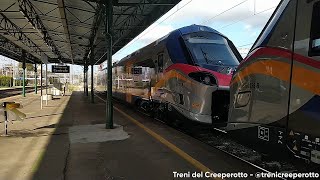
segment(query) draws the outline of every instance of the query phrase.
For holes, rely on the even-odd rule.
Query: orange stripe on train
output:
[[[182,74],[175,70],[170,70],[170,71],[165,73],[163,77],[156,83],[155,88],[156,90],[162,87],[164,87],[169,79],[176,78],[183,81],[187,83],[193,84],[193,82],[182,75]]]
[[[237,73],[233,79],[231,83],[231,85],[235,83],[243,81],[244,78],[251,75],[256,74],[260,74],[277,78],[278,79],[289,82],[290,76],[290,65],[289,63],[281,62],[274,60],[266,60],[262,61],[258,61],[250,65],[238,72]],[[310,70],[304,68],[294,64],[293,68],[293,72],[292,83],[297,86],[314,93],[315,94],[320,94],[320,84],[317,82],[320,82],[320,73]]]

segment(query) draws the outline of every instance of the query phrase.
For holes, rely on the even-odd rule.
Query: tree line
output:
[[[13,78],[9,76],[6,76],[0,75],[0,87],[12,87],[13,85]],[[18,85],[22,84],[23,81],[21,80],[15,80],[15,84]],[[25,83],[26,86],[28,84],[28,80],[26,78]]]

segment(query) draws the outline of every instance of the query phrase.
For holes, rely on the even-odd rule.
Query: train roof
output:
[[[182,35],[188,34],[201,31],[208,32],[210,32],[215,33],[224,37],[226,38],[228,38],[216,30],[210,27],[206,26],[193,24],[193,25],[182,27],[172,31],[173,32],[168,33],[167,35],[160,38],[155,41],[154,41],[148,45],[145,46],[128,55],[120,60],[117,64],[120,64],[129,59],[133,56],[139,53],[141,50],[142,49],[152,44],[156,43],[156,44],[160,43],[160,42],[165,40],[170,34],[178,32]]]
[[[202,31],[215,33],[225,37],[225,36],[216,30],[210,27],[199,25],[194,24],[192,25],[183,27],[176,30],[174,31],[180,31],[181,35],[189,34],[192,33]]]

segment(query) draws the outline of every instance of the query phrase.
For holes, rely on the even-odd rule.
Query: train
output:
[[[228,116],[229,94],[229,85],[231,80],[232,74],[242,58],[232,42],[227,37],[215,30],[205,26],[195,25],[191,25],[174,30],[163,37],[136,51],[117,62],[113,64],[112,73],[112,87],[113,97],[131,104],[143,111],[153,114],[157,118],[168,122],[169,123],[177,120],[195,122],[203,124],[222,124],[226,122]]]
[[[316,164],[320,164],[320,49],[320,0],[281,0],[279,4],[251,48],[247,56],[243,59],[232,42],[227,37],[215,30],[205,26],[193,25],[181,28],[174,31],[143,48],[129,55],[114,65],[113,70],[113,96],[152,114],[157,118],[169,123],[176,120],[186,121],[187,120],[210,125],[223,131],[265,151],[280,154],[285,153]]]
[[[230,85],[230,104],[228,120],[226,131],[237,136],[246,139],[257,146],[266,147],[266,151],[274,151],[285,150],[297,157],[320,165],[320,69],[320,0],[282,0],[279,4],[269,20],[253,45],[247,56],[239,65],[237,69],[234,73]]]

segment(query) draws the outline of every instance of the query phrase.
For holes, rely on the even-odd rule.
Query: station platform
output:
[[[257,169],[216,149],[197,140],[162,123],[148,118],[121,104],[115,103],[114,118],[116,128],[112,130],[105,130],[105,103],[102,97],[95,97],[95,103],[90,103],[90,98],[85,96],[82,92],[74,92],[63,96],[59,96],[40,109],[40,96],[31,93],[25,98],[18,96],[0,99],[0,102],[9,101],[20,102],[24,107],[20,110],[28,116],[21,122],[12,121],[14,124],[9,123],[9,137],[0,137],[0,179],[55,179],[75,179],[79,180],[98,179],[157,179],[161,180],[168,179],[176,179],[174,172],[184,173],[203,172],[209,171],[217,173],[226,172],[237,172],[256,173]],[[0,134],[3,134],[3,120],[1,112],[0,123]],[[245,179],[254,179],[254,177],[249,177]],[[207,178],[195,178],[199,179],[209,179]],[[13,118],[12,114],[9,118]]]

